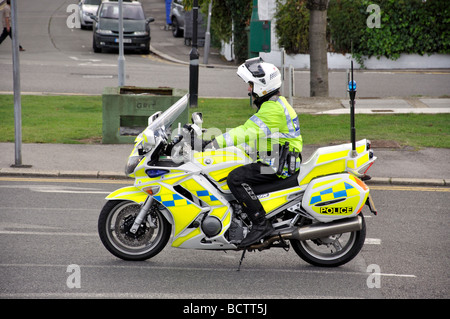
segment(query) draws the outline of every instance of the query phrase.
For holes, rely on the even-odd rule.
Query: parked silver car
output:
[[[78,4],[79,8],[79,14],[81,26],[82,29],[91,28],[93,24],[92,15],[95,15],[102,0],[80,0]]]
[[[185,12],[182,0],[173,0],[171,6],[171,10],[170,15],[172,23],[172,33],[174,37],[179,37],[183,36],[184,29],[185,23]]]

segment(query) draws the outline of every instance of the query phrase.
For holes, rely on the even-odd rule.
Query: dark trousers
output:
[[[238,167],[231,172],[230,173],[227,178],[227,183],[232,193],[238,201],[244,205],[244,211],[248,214],[250,218],[254,217],[258,217],[259,213],[264,216],[265,212],[254,191],[256,185],[259,191],[264,189],[264,184],[270,185],[281,179],[275,173],[271,174],[267,173],[268,165],[257,162],[259,163],[253,163]]]
[[[2,34],[0,36],[0,45],[4,40],[5,39],[9,36],[12,40],[12,30],[10,27],[10,32],[7,31],[7,28],[4,28]],[[22,47],[23,46],[19,45],[19,48],[22,49]]]

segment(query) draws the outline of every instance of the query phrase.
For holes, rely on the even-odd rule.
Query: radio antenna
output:
[[[351,129],[350,127],[351,133],[352,153],[352,157],[356,157],[357,156],[356,147],[356,143],[355,138],[356,140],[355,131],[355,106],[356,86],[356,82],[354,81],[353,72],[353,61],[351,61],[351,79],[348,83],[348,90],[350,98],[350,111]]]

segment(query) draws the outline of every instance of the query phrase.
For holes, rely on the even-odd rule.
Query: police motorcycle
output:
[[[126,174],[134,179],[134,185],[122,188],[110,193],[98,219],[98,229],[101,240],[108,251],[118,258],[135,261],[147,260],[161,252],[171,238],[172,247],[191,249],[214,250],[243,250],[239,268],[246,251],[257,251],[277,247],[287,250],[290,246],[305,261],[315,266],[334,267],[347,263],[359,253],[365,241],[366,229],[362,209],[366,204],[372,213],[377,214],[369,190],[364,180],[371,178],[365,174],[376,159],[369,140],[354,141],[354,97],[356,86],[352,76],[349,86],[352,121],[352,142],[344,144],[319,148],[305,161],[300,164],[300,170],[261,193],[256,193],[266,212],[266,218],[272,223],[274,231],[259,242],[243,248],[239,245],[251,228],[251,223],[227,187],[227,175],[238,166],[252,162],[254,158],[241,147],[229,147],[221,149],[196,150],[191,143],[192,135],[201,136],[201,113],[193,113],[192,118],[193,123],[170,130],[177,118],[188,106],[188,95],[184,96],[163,113],[158,112],[149,117],[148,127],[137,137],[126,167]]]

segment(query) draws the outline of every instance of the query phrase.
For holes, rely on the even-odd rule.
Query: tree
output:
[[[307,0],[307,7],[310,11],[309,34],[310,71],[310,96],[327,97],[329,93],[328,88],[328,74],[326,30],[327,24],[327,11],[329,0]]]
[[[252,8],[252,2],[248,0],[212,0],[212,11],[211,28],[213,36],[219,40],[223,40],[228,43],[234,34],[234,49],[237,65],[248,58],[248,41],[246,27],[249,26]],[[198,1],[200,9],[205,16],[207,17],[208,7],[211,0],[200,0]],[[192,10],[193,0],[182,0],[186,10]]]

